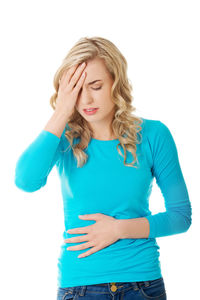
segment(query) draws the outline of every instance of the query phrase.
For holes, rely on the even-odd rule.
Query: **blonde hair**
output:
[[[50,104],[55,111],[56,105],[56,101],[59,85],[59,79],[61,78],[64,71],[72,66],[94,58],[98,57],[103,59],[106,67],[113,79],[113,84],[111,90],[111,94],[112,100],[115,104],[115,114],[111,124],[114,135],[118,138],[120,142],[117,146],[118,153],[123,157],[123,155],[118,146],[121,145],[124,151],[124,165],[137,168],[138,167],[133,165],[138,161],[136,154],[136,144],[140,142],[137,139],[137,132],[141,136],[140,132],[142,128],[141,128],[140,124],[144,121],[140,118],[130,113],[136,110],[131,103],[133,98],[131,94],[132,86],[127,77],[127,63],[125,58],[114,44],[110,41],[101,37],[94,37],[90,38],[86,37],[81,37],[70,50],[55,74],[53,83],[56,91],[50,98]],[[68,140],[72,149],[73,153],[77,160],[77,167],[82,167],[87,161],[88,156],[83,150],[87,148],[93,133],[91,126],[79,113],[76,108],[68,120],[67,126],[70,128],[65,130],[65,136]],[[130,151],[132,153],[134,160],[129,164],[125,163],[127,154],[126,151]],[[73,144],[73,138],[80,138],[79,143]]]

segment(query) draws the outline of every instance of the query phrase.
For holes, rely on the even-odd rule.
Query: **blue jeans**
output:
[[[163,277],[155,280],[134,282],[117,282],[113,285],[110,283],[99,284],[79,286],[73,287],[68,287],[64,288],[58,287],[57,292],[57,300],[140,300],[144,299],[161,300],[166,300],[167,298]]]

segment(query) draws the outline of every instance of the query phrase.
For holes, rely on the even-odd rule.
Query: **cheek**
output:
[[[111,101],[110,98],[110,91],[105,89],[104,90],[100,90],[93,94],[94,99],[98,100],[99,101],[103,104],[105,102]]]

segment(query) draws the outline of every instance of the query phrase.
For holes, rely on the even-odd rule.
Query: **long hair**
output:
[[[114,135],[118,138],[120,143],[116,147],[119,154],[123,157],[119,145],[124,149],[124,165],[137,168],[134,164],[138,161],[136,153],[136,144],[138,143],[137,134],[143,129],[140,125],[143,121],[142,119],[132,114],[132,112],[136,110],[132,105],[132,100],[133,98],[131,94],[132,86],[127,77],[127,62],[125,58],[116,46],[110,41],[101,37],[94,37],[90,38],[86,37],[81,37],[70,50],[60,66],[54,76],[54,85],[56,92],[50,97],[50,104],[55,111],[59,85],[59,81],[64,71],[72,67],[72,66],[97,57],[102,58],[107,69],[110,73],[113,80],[113,84],[111,90],[111,98],[115,105],[115,113],[111,124]],[[88,156],[84,151],[87,147],[93,135],[93,131],[90,125],[79,113],[76,108],[68,120],[65,135],[69,142],[73,152],[73,154],[77,160],[77,167],[82,167],[87,161]],[[130,151],[133,156],[133,161],[129,164],[125,163],[127,155],[125,151]],[[72,143],[75,138],[80,138],[79,142],[75,144]]]

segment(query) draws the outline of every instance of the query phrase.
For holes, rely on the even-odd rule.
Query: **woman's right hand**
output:
[[[84,77],[84,72],[83,72],[86,66],[86,62],[85,65],[81,64],[73,66],[67,70],[65,70],[60,80],[57,99],[56,100],[56,106],[55,110],[60,112],[65,113],[69,116],[74,112],[74,108],[78,97],[79,92],[82,86],[86,76],[86,73]]]

